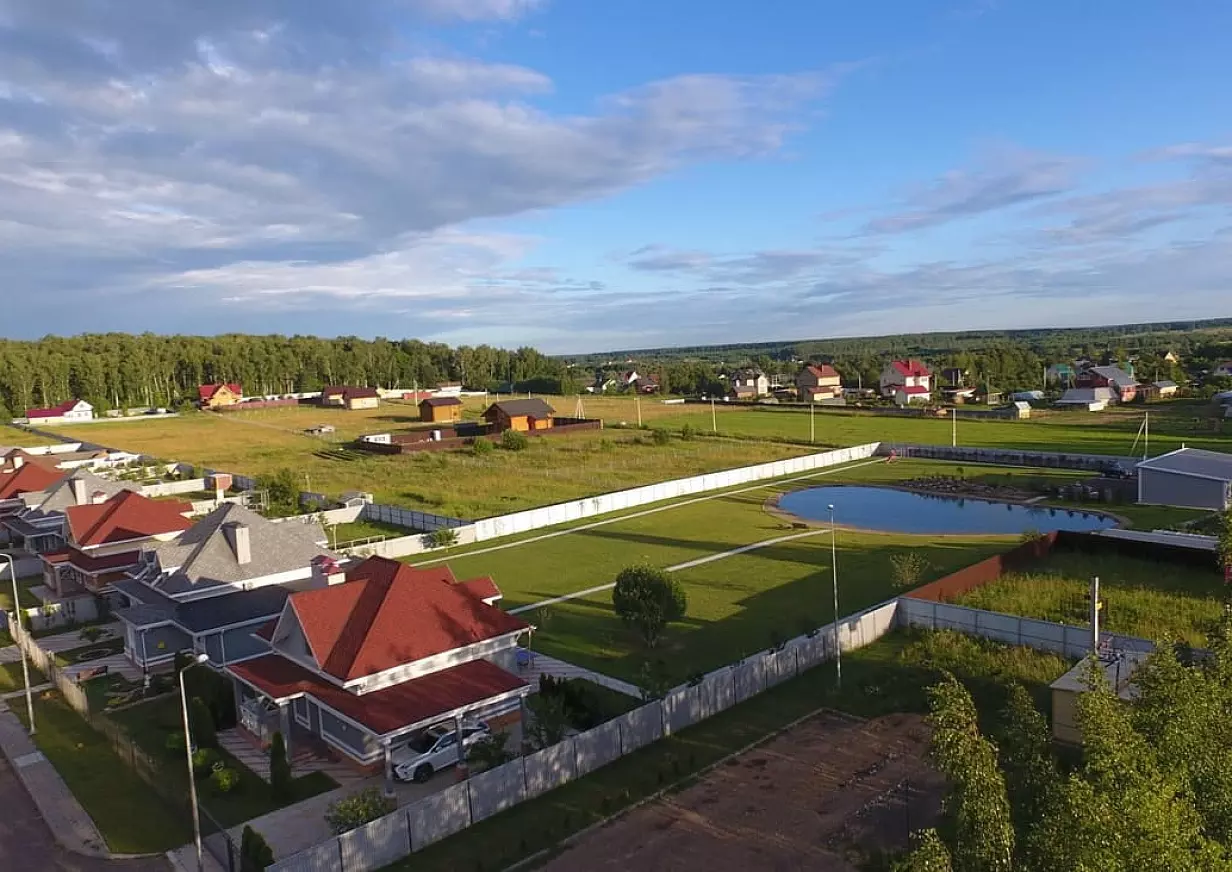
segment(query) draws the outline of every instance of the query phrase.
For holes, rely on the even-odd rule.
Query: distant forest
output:
[[[626,367],[657,376],[666,392],[701,393],[723,390],[716,374],[754,365],[771,374],[789,375],[799,369],[801,362],[831,363],[848,384],[875,384],[888,359],[913,357],[921,359],[935,370],[953,366],[969,372],[969,384],[1004,390],[1042,389],[1045,369],[1051,364],[1082,358],[1124,364],[1134,358],[1136,373],[1141,380],[1173,379],[1179,382],[1221,360],[1232,359],[1232,318],[1197,321],[1150,323],[1104,327],[906,334],[882,336],[618,351],[574,356],[569,359],[576,369],[613,372]],[[1170,352],[1181,358],[1179,366],[1163,359]]]
[[[527,347],[512,351],[485,346],[452,348],[444,344],[405,340],[234,335],[212,337],[111,334],[47,337],[37,341],[0,341],[0,417],[20,416],[26,408],[46,406],[77,396],[90,402],[100,411],[140,406],[176,406],[195,397],[200,383],[239,382],[248,396],[317,390],[330,384],[390,387],[433,386],[442,381],[459,381],[484,390],[512,382],[540,392],[573,391],[564,362]]]

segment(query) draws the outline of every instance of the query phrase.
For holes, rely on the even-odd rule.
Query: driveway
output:
[[[41,818],[32,801],[4,758],[0,756],[0,807],[4,813],[0,817],[0,868],[6,872],[167,872],[170,867],[163,858],[115,861],[81,856],[68,852],[56,845],[48,828]]]

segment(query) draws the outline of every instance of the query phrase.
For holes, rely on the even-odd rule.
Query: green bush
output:
[[[428,543],[430,548],[441,548],[450,547],[457,544],[458,540],[458,534],[454,528],[443,527],[431,532],[428,536]]]
[[[687,606],[687,598],[683,587],[663,570],[646,565],[625,568],[617,576],[612,598],[614,609],[623,622],[636,632],[647,647],[654,648],[667,624],[684,618]]]
[[[916,551],[908,551],[890,556],[892,578],[896,588],[902,590],[916,587],[930,567],[928,561]]]
[[[272,739],[269,752],[270,778],[271,790],[274,798],[280,801],[286,801],[292,798],[292,777],[291,770],[287,757],[284,737],[281,732],[276,732]]]
[[[238,772],[224,766],[213,770],[210,780],[213,788],[218,794],[227,794],[234,790],[240,784],[240,777]]]
[[[476,456],[482,456],[491,453],[495,447],[490,439],[483,437],[477,437],[471,445],[471,453]]]
[[[246,824],[242,832],[240,852],[240,872],[263,872],[269,866],[274,865],[275,859],[272,850],[262,835]]]
[[[394,801],[385,797],[378,788],[373,787],[362,790],[336,801],[329,806],[324,818],[334,835],[340,835],[390,813],[396,806]]]
[[[654,444],[661,446],[669,444],[671,441],[671,435],[668,430],[660,428],[655,428],[653,431],[653,437]]]
[[[205,702],[199,697],[192,697],[189,706],[189,719],[191,731],[195,746],[199,748],[217,748],[217,740],[213,716]]]
[[[185,737],[181,731],[176,731],[168,734],[165,741],[165,748],[171,756],[182,758],[185,751],[186,743]]]
[[[220,754],[212,748],[200,748],[192,754],[192,762],[194,774],[197,778],[207,777],[213,773],[215,766],[221,764]]]
[[[511,451],[521,451],[529,447],[530,442],[529,438],[523,433],[519,431],[510,429],[503,432],[501,439],[501,448]]]

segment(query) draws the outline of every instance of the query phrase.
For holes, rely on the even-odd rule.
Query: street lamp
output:
[[[830,516],[831,529],[832,575],[834,614],[833,629],[836,666],[836,686],[841,689],[841,650],[839,638],[839,610],[837,577],[836,538],[835,515],[835,506],[831,504],[827,506]]]
[[[185,675],[191,667],[209,660],[208,654],[202,653],[193,656],[193,661],[182,668],[179,674],[180,693],[181,697],[190,793],[194,830],[194,837],[198,872],[204,872],[202,841],[193,767],[193,744],[189,721],[185,681]]]
[[[32,736],[36,734],[36,729],[33,706],[27,654],[23,639],[17,638],[18,646],[20,650],[28,714],[29,728],[29,734]],[[15,567],[12,557],[7,554],[0,554],[3,559],[7,562],[13,586],[13,612],[18,638],[21,633],[21,610],[19,592]]]

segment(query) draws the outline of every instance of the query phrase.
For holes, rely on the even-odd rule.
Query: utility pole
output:
[[[635,392],[635,403],[637,418],[637,425],[639,429],[642,427],[642,418],[640,408],[640,398]]]
[[[1144,412],[1144,452],[1143,459],[1145,460],[1149,458],[1149,412]]]
[[[956,407],[952,409],[952,447],[956,447],[956,427],[957,411]]]
[[[815,435],[814,412],[815,403],[810,401],[810,414],[809,418],[810,424],[810,443],[815,442]]]
[[[1098,657],[1100,641],[1099,613],[1101,609],[1101,604],[1099,600],[1099,576],[1092,576],[1090,584],[1090,613],[1092,656]]]
[[[715,407],[715,401],[713,395],[711,398],[712,422],[712,431],[717,434],[717,417]]]
[[[21,619],[21,604],[15,567],[12,557],[6,554],[0,554],[7,562],[13,588],[13,618],[16,631],[15,637],[20,651],[29,725],[29,735],[33,737],[36,733],[28,660],[25,643],[31,637],[21,638],[23,631]]]
[[[833,633],[834,648],[836,667],[836,687],[841,690],[842,673],[841,668],[841,646],[839,634],[839,605],[838,594],[836,540],[835,515],[835,508],[832,503],[828,508],[830,518],[832,577],[834,614]]]

